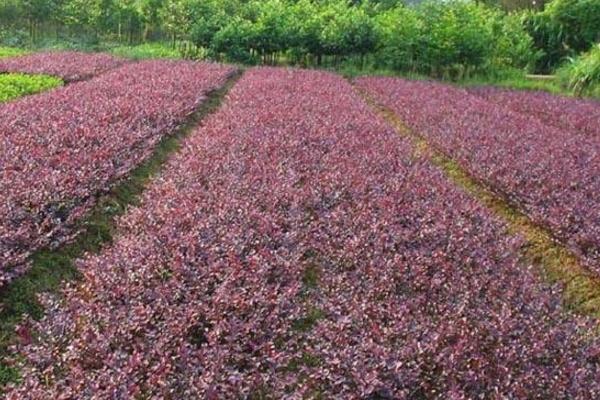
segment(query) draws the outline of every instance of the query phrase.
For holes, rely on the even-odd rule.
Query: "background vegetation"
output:
[[[44,48],[113,49],[117,54],[134,56],[204,58],[250,64],[287,64],[338,68],[356,71],[388,70],[394,73],[415,74],[459,80],[481,77],[497,80],[521,79],[526,73],[552,73],[561,67],[561,82],[577,81],[577,93],[586,93],[597,81],[597,75],[589,74],[587,79],[571,78],[570,74],[580,73],[581,68],[563,66],[577,60],[579,64],[593,56],[577,57],[593,48],[600,39],[600,0],[450,0],[446,1],[392,0],[145,0],[4,0],[0,7],[0,44],[22,47]]]
[[[572,60],[558,70],[558,75],[561,82],[566,86],[570,88],[577,94],[585,94],[600,98],[600,45],[597,45],[590,51]]]

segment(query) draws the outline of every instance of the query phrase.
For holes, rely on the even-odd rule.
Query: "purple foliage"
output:
[[[64,301],[47,298],[48,314],[42,321],[21,325],[24,380],[6,396],[15,399],[243,398],[452,399],[596,399],[600,394],[598,343],[586,321],[569,317],[560,308],[557,294],[542,286],[528,267],[517,262],[517,242],[506,235],[505,228],[474,200],[452,186],[436,168],[413,156],[410,145],[372,112],[342,78],[322,72],[262,68],[250,70],[231,91],[220,111],[184,142],[184,146],[145,193],[141,204],[121,219],[118,239],[107,250],[79,262],[85,280],[66,288]]]
[[[534,116],[549,125],[568,130],[574,133],[582,133],[600,137],[600,102],[593,100],[578,99],[554,95],[546,92],[536,91],[521,91],[490,87],[475,87],[468,91],[514,111]]]
[[[566,243],[596,272],[600,272],[600,137],[593,135],[575,135],[569,131],[544,124],[538,119],[510,110],[469,93],[465,90],[433,82],[413,81],[391,78],[362,78],[357,81],[358,85],[396,113],[408,126],[426,137],[435,147],[456,160],[475,177],[520,208],[536,222],[549,228],[555,236]]]
[[[218,65],[183,62],[149,61],[124,66],[89,81],[76,83],[53,91],[0,105],[0,283],[22,272],[25,267],[22,263],[31,251],[55,241],[65,239],[70,232],[70,227],[93,203],[98,192],[103,191],[151,154],[153,147],[162,137],[184,121],[204,99],[207,92],[220,86],[232,69]]]
[[[62,78],[64,81],[69,82],[84,80],[108,71],[124,64],[126,60],[114,57],[110,55],[101,53],[87,53],[66,51],[64,52],[44,52],[8,58],[4,58],[0,59],[0,73],[11,72],[52,75]]]

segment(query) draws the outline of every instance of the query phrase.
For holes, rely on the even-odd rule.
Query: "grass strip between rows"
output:
[[[101,196],[94,207],[78,225],[79,233],[74,240],[55,249],[45,249],[35,252],[31,257],[32,265],[28,272],[16,279],[0,292],[0,388],[8,383],[18,379],[18,371],[5,361],[10,346],[16,338],[15,328],[25,315],[40,319],[44,311],[36,298],[39,293],[58,292],[64,282],[76,279],[80,276],[73,262],[85,253],[97,253],[105,245],[111,242],[115,227],[116,218],[124,213],[129,206],[137,204],[143,191],[154,176],[158,174],[171,155],[179,149],[181,143],[205,117],[217,110],[225,96],[241,76],[244,71],[238,70],[229,77],[224,85],[208,94],[195,113],[188,118],[187,122],[170,135],[164,137],[155,148],[151,157],[131,172],[129,176],[117,184],[106,194]]]
[[[575,254],[563,245],[555,240],[552,235],[547,229],[536,224],[524,214],[496,195],[491,190],[468,174],[459,164],[429,144],[423,136],[407,127],[394,112],[378,102],[367,93],[355,86],[355,90],[401,135],[408,138],[412,141],[416,154],[426,156],[438,167],[444,172],[449,179],[477,199],[507,224],[509,233],[523,237],[526,241],[523,250],[523,256],[526,262],[530,262],[537,266],[543,278],[550,283],[558,283],[562,285],[564,305],[569,310],[585,315],[600,318],[600,279],[581,264]]]

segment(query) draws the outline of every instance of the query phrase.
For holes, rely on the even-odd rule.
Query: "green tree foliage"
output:
[[[185,0],[164,0],[161,7],[158,11],[158,15],[167,34],[169,34],[172,39],[173,48],[174,48],[178,37],[181,37],[188,33],[191,22],[191,16],[192,14],[190,8],[191,4]]]
[[[562,83],[579,95],[583,94],[600,96],[600,42],[589,51],[578,57],[569,61],[558,70],[558,75]]]
[[[239,62],[252,63],[256,61],[253,55],[254,40],[255,32],[253,24],[249,21],[239,16],[234,16],[216,33],[211,44],[211,49],[218,59],[223,55],[229,60]]]
[[[543,50],[543,55],[536,66],[539,71],[550,71],[566,59],[588,50],[600,39],[600,0],[552,0],[546,7],[544,11],[539,13],[531,12],[525,15],[524,22],[527,30],[534,39],[535,47]]]
[[[492,70],[502,70],[512,68],[531,70],[543,53],[539,50],[535,50],[533,39],[523,28],[521,15],[515,14],[510,14],[505,16],[496,12],[488,21],[491,27],[495,45],[492,55],[488,61],[488,67]]]
[[[421,69],[424,63],[421,62],[422,58],[421,48],[425,40],[425,28],[424,23],[415,9],[401,6],[397,7],[391,8],[375,17],[375,27],[379,41],[379,47],[377,53],[377,58],[379,62],[393,70],[399,70],[415,72]]]
[[[534,64],[540,70],[552,68],[567,57],[588,49],[597,40],[600,29],[600,0],[554,0],[542,11],[538,10],[545,0],[347,0],[2,0],[0,4],[0,43],[42,45],[49,38],[94,43],[134,44],[149,41],[169,41],[173,50],[181,52],[184,45],[187,55],[248,63],[284,63],[306,65],[374,65],[390,69],[453,77],[507,68],[526,68]],[[520,14],[508,13],[502,9],[531,9]]]
[[[479,4],[461,1],[427,2],[416,8],[400,6],[387,10],[376,17],[380,48],[377,53],[378,62],[396,70],[405,70],[438,76],[460,77],[475,71],[483,71],[513,67],[526,68],[535,61],[536,55],[532,48],[532,39],[524,32],[519,19]]]

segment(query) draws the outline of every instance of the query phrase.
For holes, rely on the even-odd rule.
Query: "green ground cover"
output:
[[[54,88],[63,84],[62,80],[55,77],[43,75],[38,75],[16,74],[11,73],[9,74],[0,74],[0,102],[6,102],[23,96],[37,93]]]

